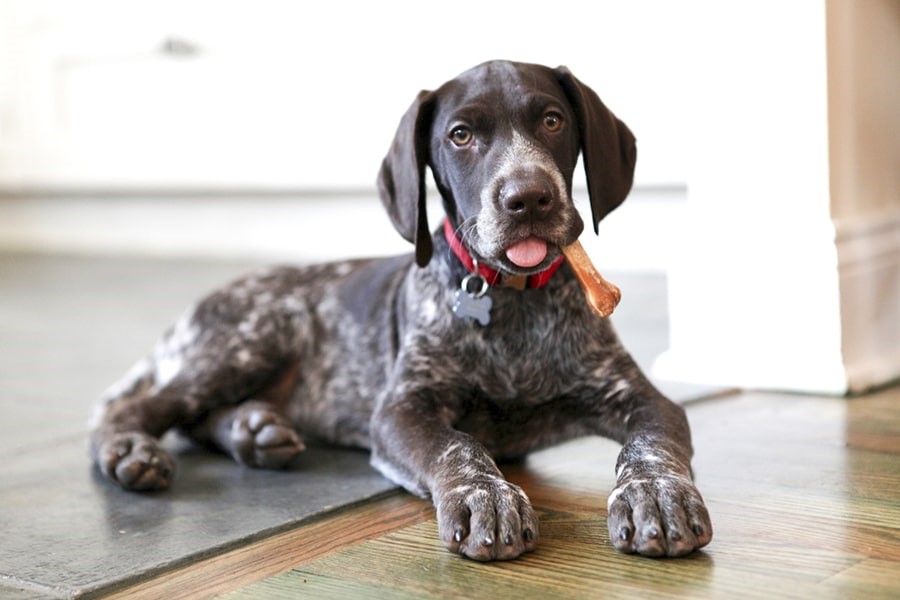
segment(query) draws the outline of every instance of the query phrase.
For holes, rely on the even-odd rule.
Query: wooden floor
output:
[[[398,491],[256,543],[117,593],[115,597],[177,598],[225,596],[229,598],[627,598],[900,598],[900,387],[862,397],[845,399],[747,392],[694,403],[687,408],[694,432],[697,480],[714,520],[715,538],[705,550],[681,559],[649,559],[617,554],[609,544],[605,524],[605,499],[612,485],[617,445],[598,439],[584,440],[534,455],[526,463],[505,468],[507,477],[525,487],[541,515],[541,545],[536,552],[510,563],[478,564],[450,554],[437,541],[433,510],[429,504]]]

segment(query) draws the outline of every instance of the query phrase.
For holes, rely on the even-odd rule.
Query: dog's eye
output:
[[[472,131],[465,127],[459,126],[451,130],[450,137],[451,141],[456,145],[460,147],[467,145],[472,141],[473,137]]]
[[[562,125],[562,117],[559,113],[551,111],[545,114],[543,122],[546,129],[552,132],[559,130]]]

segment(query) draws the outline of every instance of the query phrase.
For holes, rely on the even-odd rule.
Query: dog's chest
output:
[[[456,315],[442,320],[447,330],[440,336],[441,346],[433,349],[442,369],[447,369],[447,377],[460,377],[482,393],[498,401],[513,400],[518,403],[540,403],[566,394],[579,382],[583,382],[596,365],[611,337],[602,323],[582,309],[577,288],[562,284],[546,291],[493,290],[492,320],[486,327],[474,320],[461,320]]]

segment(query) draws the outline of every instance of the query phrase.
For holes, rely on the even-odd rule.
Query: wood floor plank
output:
[[[864,598],[868,600],[886,599],[896,600],[898,596],[898,582],[900,576],[897,560],[867,559],[827,580],[822,585],[836,596],[846,598]]]

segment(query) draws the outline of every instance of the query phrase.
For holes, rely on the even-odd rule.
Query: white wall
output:
[[[841,338],[835,249],[829,212],[825,16],[822,3],[792,2],[737,14],[723,3],[708,15],[719,27],[694,42],[694,81],[711,81],[690,112],[693,119],[707,121],[690,139],[690,153],[705,158],[694,162],[690,181],[688,242],[676,248],[680,256],[674,269],[671,289],[672,325],[672,348],[657,364],[659,374],[743,385],[836,391],[846,384],[839,351]]]
[[[685,183],[684,142],[692,127],[683,116],[694,92],[685,85],[690,67],[685,39],[697,25],[694,5],[657,0],[623,1],[456,1],[452,3],[344,1],[325,2],[180,0],[138,1],[0,0],[0,188],[129,187],[369,188],[401,115],[420,89],[434,87],[467,68],[488,59],[503,58],[567,66],[591,85],[637,134],[640,150],[638,185]],[[191,56],[163,52],[167,40],[186,41],[198,50]]]
[[[833,393],[858,392],[900,378],[900,190],[897,186],[900,89],[900,3],[888,0],[832,0],[758,5],[739,17],[723,2],[706,15],[720,27],[699,38],[694,63],[696,78],[716,80],[716,86],[707,86],[693,109],[696,118],[711,120],[691,137],[691,154],[705,158],[692,162],[684,235],[690,242],[676,246],[679,255],[670,273],[671,349],[656,363],[656,376],[735,385]]]
[[[420,89],[434,87],[479,62],[497,57],[567,66],[597,91],[638,136],[637,194],[604,225],[603,237],[584,240],[607,268],[665,270],[678,230],[672,226],[684,204],[687,164],[684,146],[691,125],[683,116],[693,96],[684,83],[690,68],[684,30],[695,25],[695,16],[664,0],[543,3],[531,0],[488,2],[334,2],[174,0],[150,1],[0,0],[0,195],[0,249],[235,256],[311,260],[361,253],[387,253],[408,248],[381,218],[373,180],[401,116]],[[197,52],[186,56],[162,51],[167,40],[191,43]],[[360,222],[381,224],[384,236],[356,235]],[[139,198],[110,200],[109,191],[150,192]],[[303,200],[264,196],[270,191],[298,191]],[[358,216],[348,228],[328,210]],[[229,200],[213,203],[208,190],[228,192]],[[577,198],[586,199],[580,170],[576,174]],[[188,191],[180,196],[155,198],[153,192]],[[191,190],[207,191],[207,199],[191,201]],[[246,192],[243,201],[233,196],[236,189]]]

